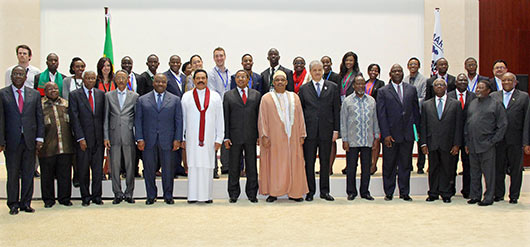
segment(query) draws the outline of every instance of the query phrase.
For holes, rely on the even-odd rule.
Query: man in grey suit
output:
[[[10,215],[18,214],[19,210],[31,213],[35,210],[30,206],[33,193],[33,179],[35,168],[35,154],[42,146],[44,135],[44,126],[41,99],[39,92],[31,88],[23,86],[27,76],[25,67],[18,65],[11,70],[11,80],[13,84],[0,90],[0,97],[4,110],[3,118],[5,122],[5,133],[1,133],[5,138],[5,142],[0,139],[0,151],[5,150],[6,165],[7,173],[7,204],[10,209]],[[21,186],[20,187],[19,176],[21,179]]]
[[[461,145],[463,128],[462,121],[462,110],[459,100],[447,97],[446,92],[447,87],[445,80],[439,78],[434,81],[433,88],[434,86],[435,97],[424,102],[421,111],[421,125],[420,138],[421,152],[426,155],[429,155],[429,187],[427,202],[438,200],[441,195],[444,203],[450,203],[453,192],[453,169],[454,161]]]
[[[174,152],[179,150],[183,132],[182,110],[181,105],[180,98],[166,91],[167,83],[167,77],[163,74],[155,74],[153,84],[154,90],[140,97],[137,102],[136,107],[135,122],[137,146],[143,153],[144,176],[147,193],[146,205],[151,205],[156,201],[157,193],[157,188],[155,182],[155,175],[158,161],[160,161],[162,172],[163,195],[165,203],[170,204],[174,204],[173,196],[174,160]]]
[[[418,97],[418,101],[420,108],[420,110],[426,94],[426,78],[418,71],[421,66],[419,59],[415,57],[413,57],[408,60],[407,67],[410,73],[404,78],[403,82],[408,83],[416,87]],[[424,174],[425,156],[421,151],[419,142],[417,142],[418,152],[418,157],[416,165],[418,170],[417,171],[418,174]]]
[[[508,72],[502,76],[502,90],[491,93],[491,97],[502,103],[506,110],[506,115],[508,122],[508,126],[503,139],[496,145],[496,153],[495,194],[494,201],[498,202],[504,200],[505,190],[505,175],[510,174],[510,191],[509,196],[511,204],[516,204],[519,197],[522,183],[523,161],[523,144],[528,150],[529,142],[529,129],[530,125],[529,112],[529,98],[527,93],[514,88],[517,82],[516,76],[512,73]]]
[[[135,172],[133,164],[136,150],[133,127],[134,123],[136,102],[139,96],[138,94],[127,89],[128,75],[126,71],[121,70],[116,72],[115,81],[117,85],[118,89],[106,93],[105,98],[104,138],[104,144],[106,148],[110,150],[110,154],[112,181],[112,185],[114,196],[113,204],[119,204],[123,199],[129,203],[134,203],[133,195],[134,185],[134,178]],[[121,162],[123,160],[126,173],[126,189],[124,194],[121,187],[120,173]]]
[[[478,97],[471,102],[467,111],[466,123],[464,128],[465,144],[465,151],[469,154],[471,182],[470,191],[470,199],[467,204],[477,204],[483,206],[492,205],[494,200],[495,178],[495,157],[496,159],[495,145],[503,139],[508,125],[505,111],[501,103],[489,96],[491,90],[488,81],[483,80],[478,83],[476,90],[476,96]],[[482,174],[484,174],[486,189],[483,202],[480,200],[482,196]]]

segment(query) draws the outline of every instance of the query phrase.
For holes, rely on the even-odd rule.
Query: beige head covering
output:
[[[280,70],[279,70],[275,72],[273,76],[273,80],[278,76],[282,76],[287,79],[286,73],[284,71]]]

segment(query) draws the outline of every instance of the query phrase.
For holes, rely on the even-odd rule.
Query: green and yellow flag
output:
[[[108,7],[105,7],[105,26],[106,32],[104,48],[103,55],[104,57],[108,57],[111,61],[111,62],[114,66],[113,51],[112,40],[111,36],[110,25],[110,14],[108,11]]]

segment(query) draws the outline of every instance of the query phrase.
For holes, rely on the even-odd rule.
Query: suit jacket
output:
[[[230,139],[233,144],[242,144],[247,143],[251,144],[256,143],[258,136],[258,125],[257,127],[261,96],[260,92],[254,89],[247,89],[247,100],[245,105],[239,93],[239,89],[235,88],[225,93],[223,100],[223,104],[225,127],[225,139]]]
[[[120,108],[118,96],[118,89],[105,94],[105,107],[104,130],[104,140],[110,140],[111,145],[124,145],[128,146],[135,145],[135,140],[133,128],[134,126],[136,103],[139,96],[138,94],[129,90],[126,90],[126,96],[123,104],[123,108]]]
[[[174,140],[181,141],[183,132],[183,119],[180,98],[166,91],[163,100],[162,105],[160,110],[157,109],[157,104],[155,98],[155,91],[152,91],[142,96],[140,96],[136,104],[135,126],[136,130],[136,140],[145,140],[145,149],[151,149],[158,143],[163,150],[172,150]]]
[[[424,101],[426,94],[426,83],[427,79],[420,73],[418,72],[414,81],[414,83],[411,83],[410,80],[410,74],[406,76],[402,81],[410,84],[416,87],[417,92],[420,104],[421,107],[423,101]]]
[[[251,88],[257,90],[261,95],[262,89],[263,80],[262,77],[260,75],[254,72],[252,72],[252,83]],[[235,81],[235,74],[231,76],[231,84],[230,88],[233,89],[237,87],[237,85]],[[250,85],[250,80],[249,83]]]
[[[20,113],[11,85],[0,90],[0,95],[3,107],[3,121],[5,125],[5,128],[2,134],[5,139],[5,151],[14,151],[21,142],[22,132],[23,130],[24,141],[27,148],[31,150],[35,149],[36,138],[44,138],[44,121],[40,93],[35,89],[27,87],[24,88],[24,102],[22,114]]]
[[[136,77],[137,79],[137,93],[141,96],[146,94],[153,90],[153,78],[152,80],[148,72],[146,71],[147,72],[143,72],[140,76]]]
[[[332,71],[330,71],[331,75],[328,73],[324,73],[323,78],[327,80],[331,81],[337,84],[337,86],[340,86],[341,80],[342,79],[340,75],[339,74]]]
[[[377,113],[381,134],[381,138],[385,138],[388,136],[392,136],[396,143],[401,143],[405,141],[414,141],[415,139],[413,129],[413,124],[415,124],[418,132],[420,129],[420,116],[417,92],[415,87],[407,83],[402,83],[403,95],[403,103],[399,100],[399,96],[394,88],[392,83],[391,83],[379,89],[376,105],[377,105]]]
[[[500,89],[502,92],[502,88],[498,89],[497,86],[495,78],[495,76],[493,77],[488,79],[489,82],[489,86],[491,90],[491,92],[499,91]]]
[[[83,86],[82,88],[72,91],[69,97],[69,112],[71,127],[74,133],[74,137],[76,141],[85,138],[88,148],[94,148],[98,146],[103,146],[103,140],[104,138],[103,129],[105,110],[105,95],[103,91],[93,87],[93,96],[95,104],[95,108],[93,112]]]
[[[169,69],[168,71],[164,72],[167,78],[167,86],[166,90],[174,95],[178,96],[180,99],[185,91],[186,77],[183,73],[179,73],[178,78],[181,83],[180,87],[179,84]]]
[[[432,98],[435,96],[433,86],[433,82],[439,77],[435,75],[436,76],[433,76],[426,81],[426,92],[424,100],[427,100]],[[447,73],[447,93],[456,89],[456,78],[453,76]]]
[[[271,75],[270,74],[270,67],[266,69],[261,73],[262,81],[261,89],[261,94],[263,95],[269,92],[271,88],[272,83],[270,80]],[[278,70],[281,70],[285,72],[287,76],[287,78],[286,78],[288,82],[286,86],[286,90],[293,92],[294,92],[294,87],[293,72],[290,70],[280,65]]]
[[[461,146],[463,139],[463,115],[461,103],[455,99],[447,96],[446,99],[441,119],[438,118],[438,113],[435,100],[437,99],[435,97],[423,102],[421,113],[421,118],[420,145],[427,145],[429,150],[439,150],[449,152],[453,146]]]
[[[324,80],[324,82],[321,86],[321,93],[319,98],[318,96],[313,81],[311,81],[302,85],[298,94],[303,110],[306,128],[307,138],[315,140],[332,141],[333,131],[340,131],[340,97],[337,85],[330,81]]]
[[[0,146],[5,146],[5,119],[3,103],[2,99],[0,97]]]
[[[523,139],[528,139],[529,131],[529,126],[530,122],[528,114],[530,100],[528,95],[526,92],[516,89],[513,90],[512,96],[506,109],[506,114],[508,122],[508,127],[505,134],[504,139],[507,144],[512,145],[523,146]],[[502,103],[503,107],[503,95],[504,91],[500,90],[490,94],[492,97]],[[525,141],[528,143],[528,140]]]
[[[71,84],[74,83],[73,80],[73,76],[71,76],[63,79],[63,94],[64,95],[60,96],[66,100],[69,100],[69,96],[70,92]]]

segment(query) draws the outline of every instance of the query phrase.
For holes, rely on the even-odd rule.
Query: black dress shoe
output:
[[[443,198],[443,202],[446,203],[451,203],[451,198]]]
[[[54,206],[54,203],[45,203],[44,206],[44,208],[50,208]]]
[[[218,173],[216,172],[214,172],[213,177],[215,179],[219,179],[220,177]]]
[[[125,199],[124,200],[129,203],[132,204],[136,203],[135,202],[135,200],[131,197],[125,197]]]
[[[121,203],[122,199],[121,197],[115,197],[112,202],[112,204],[117,204]]]
[[[313,195],[309,194],[307,195],[306,196],[305,200],[308,201],[313,201],[314,197]]]
[[[96,198],[91,201],[97,205],[103,205],[104,204],[101,198]]]
[[[425,173],[423,169],[418,169],[417,174],[424,174]]]
[[[399,197],[405,201],[412,201],[412,198],[408,195],[404,195]]]
[[[68,206],[72,206],[73,205],[71,201],[63,201],[65,202],[60,202],[61,205]]]
[[[289,201],[290,200],[297,202],[301,202],[305,199],[301,198],[293,198],[289,197]]]
[[[386,201],[391,201],[393,199],[392,195],[386,195],[384,199]]]
[[[273,202],[277,200],[277,197],[272,196],[268,196],[266,200],[266,202],[272,203]]]
[[[348,193],[347,200],[351,200],[350,201],[354,200],[356,196],[353,194],[349,194]]]
[[[13,207],[11,208],[10,209],[9,214],[11,215],[15,215],[19,213],[19,212],[18,208],[14,207]]]
[[[518,203],[518,199],[510,199],[509,202],[511,204],[517,204]]]
[[[90,205],[90,200],[83,200],[82,202],[82,206],[84,206],[85,207]]]
[[[428,196],[426,200],[427,202],[431,202],[435,201],[439,199],[438,197],[430,196]]]
[[[478,202],[479,207],[480,206],[488,206],[493,204],[493,202],[488,202],[484,200],[480,202]]]
[[[347,169],[345,168],[343,169],[341,170],[343,171],[341,171],[343,175],[346,175],[347,173]]]
[[[258,201],[259,200],[255,197],[251,197],[250,199],[249,197],[249,201],[253,203],[257,203]]]
[[[164,202],[169,205],[175,204],[174,203],[174,199],[170,198],[172,199],[164,199]]]
[[[154,198],[148,198],[145,203],[147,204],[145,205],[151,205],[155,203],[156,201],[156,199]]]
[[[193,200],[188,200],[187,203],[189,204],[193,204],[198,202],[194,200]]]
[[[24,208],[20,208],[20,211],[23,211],[27,213],[33,213],[36,211],[32,208],[30,207],[26,207]]]
[[[213,200],[208,200],[203,203],[209,204],[212,204],[213,202]]]
[[[237,198],[230,198],[229,201],[229,203],[236,203],[237,202]]]
[[[502,197],[494,197],[494,201],[497,202],[502,201],[505,199]]]
[[[320,197],[322,199],[324,199],[328,201],[334,201],[334,198],[328,193],[324,194],[321,194]]]
[[[370,195],[364,195],[366,196],[362,196],[360,197],[370,201],[376,200]]]
[[[475,204],[481,201],[477,199],[471,199],[466,202],[469,204]]]

